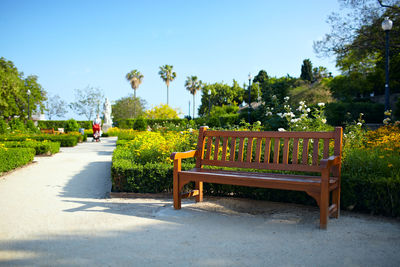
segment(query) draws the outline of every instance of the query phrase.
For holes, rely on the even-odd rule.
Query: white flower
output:
[[[278,116],[282,117],[283,114],[281,113],[277,113]]]
[[[287,131],[283,128],[278,128],[278,131]]]
[[[287,96],[283,98],[285,99],[283,100],[287,101],[291,98]]]
[[[266,112],[266,116],[271,116],[272,114],[272,112],[268,111]]]
[[[305,104],[305,102],[304,101],[300,101],[299,104],[300,106],[301,104],[301,106]]]
[[[383,122],[385,125],[388,124],[391,119],[389,118],[387,118],[383,120]]]
[[[310,112],[311,111],[310,108],[306,108],[308,109],[305,111]]]
[[[324,124],[328,121],[326,119],[324,119],[321,120]]]
[[[358,121],[357,126],[362,126],[362,124],[363,123],[359,122]]]
[[[325,103],[321,102],[321,103],[316,104],[321,107],[325,106]]]

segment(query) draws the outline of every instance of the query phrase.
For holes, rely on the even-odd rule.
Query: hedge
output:
[[[356,175],[348,170],[345,164],[342,170],[341,199],[341,209],[347,209],[396,217],[400,217],[400,177],[376,177],[361,175]],[[130,160],[122,159],[113,160],[111,172],[112,176],[112,192],[119,192],[152,193],[172,192],[173,180],[173,165],[165,163],[148,163],[144,165],[134,164]],[[206,195],[219,196],[229,196],[250,198],[260,200],[294,203],[309,205],[316,205],[315,200],[313,199],[304,192],[269,189],[204,183],[204,192]],[[187,170],[193,168],[195,164],[188,164],[182,163],[182,169]]]
[[[24,165],[30,162],[34,159],[35,153],[35,149],[31,148],[0,148],[0,175],[3,173]]]
[[[38,127],[41,129],[52,129],[52,128],[56,130],[59,128],[67,128],[67,126],[68,120],[48,120],[46,121],[38,121]],[[78,124],[80,128],[89,129],[93,128],[92,127],[92,122],[90,121],[77,121]]]
[[[363,118],[366,123],[382,123],[384,116],[384,106],[383,104],[367,102],[355,102],[351,103],[343,102],[335,102],[329,103],[326,106],[325,112],[328,124],[336,126],[344,126],[348,123],[351,123],[359,118],[360,113],[364,114]]]
[[[165,127],[171,124],[172,124],[179,127],[184,127],[188,124],[188,120],[186,119],[145,119],[146,127],[149,126],[153,129],[156,125],[161,127]],[[125,119],[117,121],[114,122],[115,126],[120,128],[123,129],[134,129],[136,119]]]
[[[40,141],[33,140],[29,141],[3,141],[0,143],[4,144],[4,147],[9,148],[31,148],[35,149],[35,154],[37,155],[41,155],[45,154],[49,155],[54,154],[59,152],[60,148],[60,143],[58,142],[53,142],[45,140],[46,141]]]
[[[54,142],[59,142],[61,147],[69,147],[76,146],[80,138],[84,138],[82,136],[67,134],[54,135],[48,134],[41,134],[39,135],[0,135],[0,141],[25,141],[26,139],[30,139],[38,141],[42,141],[47,140]]]

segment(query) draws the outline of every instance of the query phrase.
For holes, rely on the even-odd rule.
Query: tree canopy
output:
[[[38,77],[34,75],[30,75],[25,78],[23,72],[19,72],[16,66],[14,66],[13,62],[1,57],[0,60],[0,117],[8,120],[18,116],[24,118],[28,116],[28,89],[31,93],[29,98],[30,106],[30,111],[31,113],[38,110],[43,111],[44,109],[44,102],[46,99],[46,92],[38,82]]]
[[[134,96],[136,99],[136,91],[142,82],[144,77],[144,75],[139,72],[139,71],[135,69],[130,72],[126,74],[126,78],[130,84],[132,88],[134,91]]]
[[[70,102],[69,106],[76,114],[85,116],[89,121],[93,118],[96,113],[100,115],[100,106],[103,100],[104,95],[101,89],[88,86],[83,89],[75,89],[75,102]]]
[[[157,106],[156,106],[149,110],[146,110],[145,115],[146,118],[151,119],[175,119],[179,118],[180,113],[181,114],[179,110],[173,108],[165,104],[161,104]]]
[[[145,100],[140,98],[136,98],[132,95],[128,95],[130,96],[120,98],[120,99],[116,100],[114,104],[112,106],[112,114],[114,121],[118,121],[124,119],[129,119],[138,117],[143,115],[146,105],[147,105]],[[136,111],[136,115],[135,117],[135,113]]]
[[[197,76],[188,76],[185,82],[185,86],[188,91],[193,95],[193,119],[195,116],[195,96],[196,92],[202,88],[203,84],[201,80],[198,80]]]

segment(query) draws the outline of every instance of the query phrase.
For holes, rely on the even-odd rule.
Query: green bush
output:
[[[24,165],[30,162],[34,159],[35,151],[33,148],[1,148],[0,146],[0,174],[12,170],[16,168]]]
[[[59,128],[67,128],[67,122],[69,121],[63,120],[57,120],[59,121],[53,120],[51,120],[46,121],[38,121],[38,127],[41,129],[53,129],[57,130]],[[76,121],[79,127],[79,128],[90,129],[92,128],[92,122],[90,121]]]
[[[187,127],[188,121],[187,119],[146,119],[146,122],[148,126],[153,129],[157,129],[161,127],[165,127],[168,128],[172,125],[180,129],[183,129]],[[115,122],[115,126],[121,129],[134,129],[135,119],[123,119],[125,120],[120,120]]]
[[[32,120],[28,120],[26,124],[26,130],[30,133],[40,133],[40,129],[39,128],[35,126],[34,122]]]
[[[79,130],[79,126],[75,119],[71,119],[67,121],[66,124],[65,128],[65,132],[78,132]]]
[[[55,142],[47,141],[48,140],[40,141],[30,140],[28,141],[2,141],[1,143],[7,148],[31,148],[35,149],[35,154],[37,155],[48,154],[46,155],[58,153],[60,149],[60,144],[59,142]]]
[[[25,130],[25,126],[21,119],[17,118],[13,118],[8,124],[11,129],[11,131],[16,132],[14,131],[24,132]]]
[[[137,119],[136,119],[133,125],[133,128],[134,130],[145,131],[147,127],[147,123],[145,119],[141,117]]]
[[[364,114],[363,118],[366,123],[382,123],[384,116],[384,105],[378,103],[362,102],[346,103],[348,102],[335,102],[326,104],[325,114],[326,112],[327,123],[334,126],[344,126],[347,124],[358,120],[360,113]]]
[[[59,142],[62,148],[63,147],[69,147],[76,146],[78,142],[79,138],[76,136],[67,134],[53,135],[45,134],[42,134],[38,135],[0,135],[0,141],[26,141],[26,139],[30,139],[40,141],[48,140],[54,142]]]
[[[9,133],[9,129],[10,131],[8,124],[2,119],[0,119],[0,134],[4,134]]]
[[[111,172],[112,176],[112,192],[125,192],[148,193],[153,193],[172,192],[173,183],[172,180],[173,168],[171,164],[163,163],[147,163],[143,165],[133,163],[127,159],[120,159],[116,160],[113,160]],[[182,164],[182,168],[186,170],[191,168],[195,165]]]

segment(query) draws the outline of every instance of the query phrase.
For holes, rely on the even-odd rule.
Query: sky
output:
[[[145,100],[148,108],[167,102],[167,88],[158,73],[159,67],[166,64],[172,65],[178,77],[169,85],[169,106],[180,109],[182,116],[188,115],[192,95],[183,87],[187,76],[195,75],[205,83],[223,82],[231,85],[234,78],[241,85],[248,82],[248,74],[256,75],[260,70],[266,70],[269,76],[279,77],[288,75],[299,78],[302,61],[308,57],[315,66],[324,66],[335,75],[339,73],[335,66],[335,58],[319,58],[312,49],[313,41],[322,39],[325,34],[330,32],[330,27],[326,22],[329,14],[340,11],[340,4],[334,0],[259,0],[236,1],[214,0],[193,1],[189,0],[108,1],[98,0],[34,0],[0,0],[0,56],[12,61],[16,67],[26,75],[38,75],[38,81],[49,95],[59,95],[67,104],[75,100],[74,89],[83,89],[88,86],[100,88],[111,102],[134,93],[124,75],[137,68],[144,76],[143,82],[137,90],[137,96]],[[85,119],[69,111],[64,118]],[[201,93],[197,93],[195,103],[197,108],[200,103]]]

